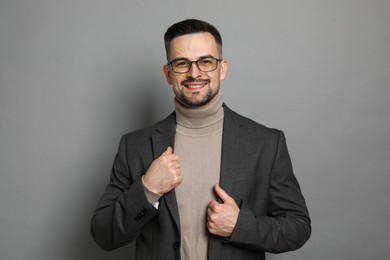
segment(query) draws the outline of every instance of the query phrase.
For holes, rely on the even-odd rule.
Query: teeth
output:
[[[186,85],[187,88],[196,89],[201,88],[205,85],[203,84],[201,85]]]

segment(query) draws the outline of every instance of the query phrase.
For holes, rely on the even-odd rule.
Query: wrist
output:
[[[151,193],[157,196],[161,197],[164,194],[162,194],[157,191],[156,191],[150,187],[150,186],[147,182],[146,180],[145,182],[145,175],[143,175],[142,178],[142,183],[145,189]]]

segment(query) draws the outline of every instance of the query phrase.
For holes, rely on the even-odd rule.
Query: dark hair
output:
[[[220,34],[218,30],[212,25],[206,22],[200,20],[194,19],[187,19],[174,24],[168,28],[164,36],[164,40],[167,60],[169,61],[169,57],[170,45],[171,41],[175,38],[181,36],[194,33],[208,32],[208,33],[212,34],[216,41],[220,54],[222,56],[222,39]]]

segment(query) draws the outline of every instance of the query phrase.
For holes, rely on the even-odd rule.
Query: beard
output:
[[[203,96],[199,96],[201,92],[194,92],[192,93],[192,97],[189,97],[185,96],[184,91],[184,87],[178,94],[177,92],[176,98],[183,104],[188,107],[200,107],[209,103],[217,94],[219,90],[219,84],[213,91],[210,86],[209,84],[208,87],[207,91]],[[204,82],[208,84],[211,82],[208,80],[199,80],[189,79],[182,82],[180,83],[183,85],[190,82]]]
[[[198,97],[190,98],[184,95],[183,90],[176,96],[178,100],[186,106],[189,107],[200,107],[209,103],[217,94],[219,90],[219,87],[214,91],[209,87],[205,95]],[[199,92],[194,92],[193,95],[194,96],[200,95]]]

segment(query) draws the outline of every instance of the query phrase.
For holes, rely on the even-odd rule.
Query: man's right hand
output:
[[[166,150],[161,156],[154,160],[144,176],[144,184],[147,189],[152,192],[158,194],[164,194],[170,191],[174,188],[181,183],[182,179],[180,168],[179,159],[178,155],[172,153],[173,151],[172,147],[169,146]]]

